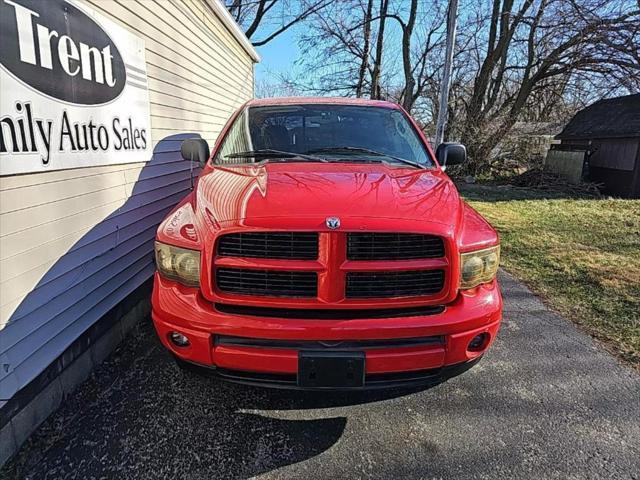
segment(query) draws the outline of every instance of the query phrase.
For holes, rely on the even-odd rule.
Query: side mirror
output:
[[[436,152],[437,159],[442,166],[446,166],[463,164],[466,160],[466,147],[460,143],[454,142],[446,142],[438,145]]]
[[[190,161],[198,161],[201,167],[204,167],[210,155],[210,150],[206,140],[199,138],[185,139],[181,145],[181,154],[184,159]]]

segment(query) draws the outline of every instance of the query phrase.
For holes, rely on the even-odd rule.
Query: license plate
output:
[[[365,352],[328,352],[300,351],[299,355],[298,370],[298,386],[308,388],[333,388],[360,387],[364,386],[365,368]]]

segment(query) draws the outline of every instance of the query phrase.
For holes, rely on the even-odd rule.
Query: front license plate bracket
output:
[[[365,352],[336,352],[300,351],[298,357],[298,375],[297,380],[298,386],[305,388],[355,388],[364,386],[365,374]]]

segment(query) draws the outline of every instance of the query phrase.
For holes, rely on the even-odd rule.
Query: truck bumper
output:
[[[300,351],[357,351],[365,353],[365,375],[364,388],[377,388],[402,385],[435,383],[460,373],[474,365],[495,339],[502,317],[502,299],[497,281],[460,293],[455,301],[445,307],[443,312],[423,316],[346,320],[316,320],[266,317],[221,313],[195,289],[185,287],[161,277],[156,272],[152,301],[152,318],[159,337],[164,346],[181,360],[212,369],[219,376],[237,382],[289,388],[296,388]],[[189,346],[178,346],[169,339],[172,332],[177,332],[189,338]]]

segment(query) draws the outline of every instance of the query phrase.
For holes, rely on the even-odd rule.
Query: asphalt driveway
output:
[[[506,304],[504,324],[496,344],[479,365],[463,375],[431,389],[360,395],[313,395],[236,386],[181,373],[158,343],[148,321],[49,419],[1,472],[0,478],[178,478],[183,479],[238,478],[403,478],[640,478],[640,374],[620,364],[566,320],[548,311],[529,291],[505,275],[501,275]]]

